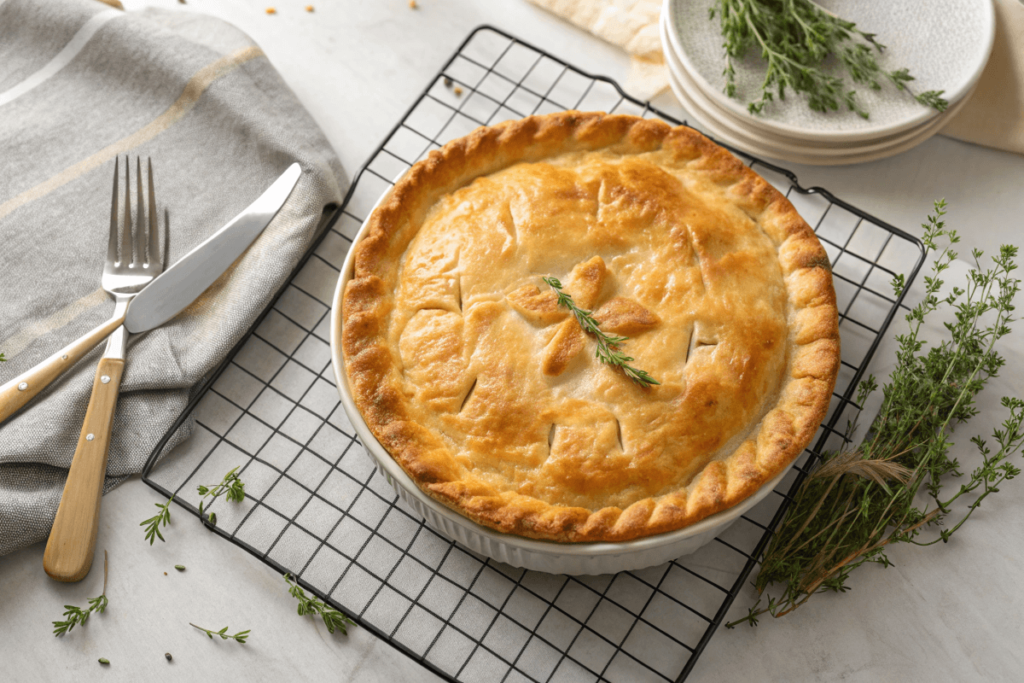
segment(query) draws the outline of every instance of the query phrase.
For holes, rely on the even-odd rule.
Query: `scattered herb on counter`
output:
[[[139,526],[146,526],[145,538],[152,546],[157,536],[163,543],[165,540],[159,529],[161,524],[165,527],[170,521],[170,505],[174,498],[173,494],[164,504],[156,503],[155,505],[160,511],[157,515],[141,522]]]
[[[207,634],[210,639],[213,639],[214,635],[219,636],[222,640],[233,639],[240,643],[245,644],[246,640],[250,634],[250,630],[245,630],[233,635],[227,634],[228,627],[226,626],[219,631],[215,631],[201,627],[190,622],[189,625]]]
[[[174,567],[177,571],[182,572],[186,570],[186,566],[178,564],[180,565],[175,565]]]
[[[879,91],[886,80],[900,91],[906,92],[918,102],[942,112],[949,104],[942,96],[945,92],[933,90],[914,94],[908,84],[915,79],[906,68],[886,71],[877,63],[875,52],[881,53],[885,48],[874,35],[858,29],[854,23],[833,15],[810,0],[717,0],[710,10],[710,19],[719,18],[726,59],[726,95],[736,97],[735,72],[732,59],[741,59],[753,48],[767,64],[759,100],[748,105],[750,113],[759,115],[774,98],[785,99],[787,88],[806,96],[810,110],[823,113],[845,106],[865,119],[870,115],[858,103],[855,90],[849,89],[843,77],[828,74],[823,68],[826,59],[833,57],[854,83]]]
[[[244,485],[237,473],[238,465],[226,474],[221,482],[212,486],[198,485],[197,490],[202,497],[199,504],[199,513],[201,520],[207,498],[211,498],[210,504],[223,494],[228,501],[239,502],[245,499]],[[170,505],[174,498],[173,494],[164,504],[155,504],[160,510],[157,515],[140,523],[140,526],[147,526],[145,538],[153,545],[155,538],[165,541],[159,529],[162,524],[165,528],[170,521]],[[205,521],[212,525],[216,525],[216,513],[209,513]]]
[[[286,573],[284,577],[289,586],[289,593],[299,601],[297,612],[300,616],[311,615],[320,615],[331,635],[337,630],[347,635],[347,628],[354,625],[353,621],[343,613],[324,603],[315,597],[309,598],[300,586],[292,581],[290,575]]]
[[[202,518],[204,507],[205,498],[212,497],[211,503],[222,495],[226,495],[227,501],[241,502],[245,499],[244,484],[237,475],[238,465],[226,474],[221,482],[213,486],[209,487],[201,485],[197,487],[198,493],[203,497],[200,501],[199,506],[199,514]],[[215,517],[211,514],[211,523],[215,523]]]
[[[3,353],[0,353],[0,362],[6,362],[6,359]]]
[[[641,386],[646,387],[660,384],[645,371],[629,365],[634,359],[625,355],[618,347],[629,339],[621,336],[610,335],[600,329],[598,324],[591,311],[582,309],[577,306],[570,295],[562,291],[563,287],[559,280],[553,277],[543,277],[543,281],[555,290],[557,297],[557,304],[568,308],[584,331],[594,336],[597,342],[596,355],[600,362],[621,368],[625,375]]]
[[[109,665],[110,663],[109,659],[103,658],[99,658],[98,661],[101,665]]]
[[[103,613],[109,603],[105,594],[107,585],[108,568],[107,561],[107,553],[105,549],[104,554],[104,576],[103,591],[101,595],[88,601],[89,607],[84,610],[74,605],[65,605],[64,621],[53,621],[54,636],[62,636],[71,631],[75,625],[84,625],[93,611]],[[100,663],[110,663],[101,659]]]
[[[815,594],[828,591],[845,592],[851,571],[869,562],[889,567],[886,547],[897,542],[925,546],[948,541],[989,495],[1022,471],[1008,460],[1024,446],[1024,399],[1004,396],[1001,403],[1007,412],[1005,421],[992,434],[993,446],[980,436],[971,438],[983,461],[951,495],[942,496],[946,478],[963,476],[958,461],[950,456],[952,428],[976,415],[975,397],[1005,364],[994,345],[1010,331],[1020,280],[1015,278],[1017,246],[1003,246],[987,268],[981,266],[982,251],[972,251],[976,265],[963,287],[954,287],[949,295],[940,299],[941,275],[958,255],[951,249],[959,240],[956,231],[944,228],[945,202],[935,202],[935,213],[925,225],[924,243],[930,251],[938,250],[940,239],[946,241],[925,281],[925,298],[906,315],[910,330],[898,336],[897,364],[884,388],[882,406],[860,446],[825,454],[822,464],[803,482],[777,532],[768,545],[755,584],[760,597],[747,616],[728,625],[746,622],[755,626],[759,615],[783,616],[798,608]],[[920,330],[933,311],[952,306],[955,320],[943,324],[950,336],[927,349]],[[861,406],[878,385],[871,376],[859,386],[857,402]],[[919,491],[932,500],[921,508],[914,503]],[[892,283],[897,295],[906,287],[900,275]],[[947,519],[956,503],[958,519],[951,526]],[[784,587],[776,598],[766,593],[773,586]],[[856,431],[856,419],[847,428],[848,437]],[[925,539],[920,537],[929,527],[934,531]]]

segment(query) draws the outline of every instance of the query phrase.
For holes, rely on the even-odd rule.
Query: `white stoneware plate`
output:
[[[873,161],[893,156],[913,148],[941,131],[949,119],[940,119],[919,132],[917,136],[885,149],[862,153],[842,156],[825,156],[818,154],[795,154],[787,147],[781,148],[766,144],[759,139],[736,135],[721,125],[717,117],[701,110],[683,89],[674,75],[670,73],[670,84],[673,92],[684,108],[707,134],[722,142],[757,156],[766,157],[809,165],[827,166],[848,165]]]
[[[752,127],[747,119],[739,117],[731,111],[720,106],[701,91],[682,67],[668,36],[668,28],[663,15],[660,30],[667,66],[678,84],[692,101],[698,105],[702,112],[714,117],[715,121],[740,138],[752,140],[779,149],[784,149],[793,154],[812,155],[819,154],[826,157],[840,157],[846,155],[862,155],[866,153],[888,149],[908,140],[917,139],[922,131],[935,126],[940,120],[944,126],[969,100],[970,93],[953,105],[946,111],[920,125],[898,133],[870,140],[830,142],[819,142],[790,137],[784,134],[766,131]]]
[[[375,438],[356,407],[347,382],[341,343],[342,301],[345,286],[353,274],[355,246],[366,236],[368,222],[364,222],[347,254],[335,293],[331,318],[331,347],[333,368],[342,404],[359,438],[399,497],[424,519],[431,528],[480,554],[516,567],[556,574],[585,575],[610,574],[656,566],[691,553],[708,543],[769,494],[789,471],[788,467],[749,498],[737,505],[677,531],[620,543],[563,544],[524,538],[502,533],[478,524],[446,507],[423,492]]]
[[[684,69],[706,96],[755,128],[809,141],[832,142],[877,139],[919,126],[940,114],[934,109],[922,105],[887,84],[878,91],[857,87],[859,101],[871,114],[867,121],[847,109],[823,114],[809,110],[804,98],[791,92],[786,100],[776,100],[760,115],[750,115],[745,106],[758,96],[765,69],[763,60],[752,49],[745,59],[734,61],[738,98],[725,96],[725,61],[718,19],[709,19],[708,12],[716,0],[664,0],[663,15],[668,25],[669,40]],[[884,2],[868,2],[849,0],[820,0],[821,6],[855,22],[863,30],[876,33],[887,49],[878,58],[882,68],[908,68],[916,80],[910,84],[915,91],[944,90],[951,107],[971,92],[987,62],[994,41],[995,21],[992,0],[891,0]]]
[[[876,140],[818,143],[794,140],[780,134],[767,132],[747,126],[745,121],[719,106],[700,91],[679,65],[678,58],[666,45],[666,62],[669,68],[670,84],[674,93],[694,120],[710,134],[720,140],[756,155],[813,165],[840,165],[868,162],[897,154],[920,144],[939,132],[969,101],[973,90],[940,115],[914,128]],[[663,24],[662,39],[667,41],[666,29]]]

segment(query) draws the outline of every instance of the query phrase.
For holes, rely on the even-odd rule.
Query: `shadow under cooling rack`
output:
[[[680,681],[687,677],[747,578],[785,509],[788,494],[822,451],[835,448],[844,438],[836,428],[860,408],[850,400],[869,359],[900,305],[888,282],[898,273],[913,281],[925,252],[918,240],[817,188],[803,189],[792,173],[733,150],[790,198],[818,235],[830,255],[841,315],[842,367],[830,411],[813,444],[774,493],[698,553],[650,569],[607,576],[555,576],[502,565],[470,551],[437,534],[398,499],[357,438],[339,402],[330,364],[329,311],[340,268],[353,238],[374,203],[403,172],[431,151],[481,125],[566,109],[598,110],[678,121],[627,95],[611,80],[593,76],[495,28],[480,27],[468,37],[360,171],[344,204],[272,305],[231,354],[150,457],[142,478],[151,486],[197,515],[197,485],[215,482],[236,465],[246,486],[245,502],[212,505],[218,519],[213,531],[254,554],[281,573],[290,572],[306,587],[409,656],[449,681]],[[157,464],[157,453],[192,412],[197,420],[194,435]]]

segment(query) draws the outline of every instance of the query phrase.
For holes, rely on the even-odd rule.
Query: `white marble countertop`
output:
[[[81,584],[56,584],[42,572],[42,544],[0,559],[0,678],[13,681],[96,680],[176,680],[230,677],[235,680],[429,681],[435,676],[359,627],[346,636],[328,634],[321,624],[299,618],[281,577],[246,552],[204,531],[182,512],[176,512],[174,540],[145,546],[138,522],[152,514],[158,494],[134,477],[105,498],[97,549],[110,552],[109,609],[66,638],[53,638],[51,624],[66,603],[82,605],[101,590],[102,572],[94,570]],[[1024,604],[1024,482],[1013,481],[972,519],[971,529],[943,547],[893,551],[894,569],[865,568],[853,579],[854,592],[841,597],[821,596],[785,619],[715,634],[690,681],[914,681],[1021,680],[1024,665],[1022,611]],[[629,62],[621,52],[519,0],[419,0],[419,10],[409,9],[407,0],[325,1],[311,15],[302,9],[313,0],[187,0],[124,0],[130,11],[149,6],[210,13],[236,24],[258,42],[325,131],[352,176],[470,29],[485,22],[506,30],[592,72],[624,80]],[[965,253],[972,246],[991,252],[1000,243],[1024,235],[1024,158],[939,137],[895,158],[858,166],[829,168],[791,166],[805,185],[824,185],[843,198],[914,234],[936,198],[945,197],[950,205],[948,220],[962,231]],[[1024,395],[1024,356],[1018,331],[1004,375],[988,389],[987,407],[1005,393]],[[187,626],[190,621],[209,627],[253,630],[248,645],[208,640]],[[654,102],[671,113],[685,115],[668,94]],[[986,412],[968,433],[987,432],[993,416]],[[738,599],[734,617],[750,603],[748,593]],[[263,10],[272,3],[279,13],[269,17]],[[109,669],[96,663],[99,656],[111,660]],[[183,574],[173,570],[175,563],[188,566]]]

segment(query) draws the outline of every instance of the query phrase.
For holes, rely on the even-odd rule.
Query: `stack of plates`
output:
[[[943,113],[921,104],[886,83],[878,92],[856,85],[858,99],[871,115],[866,121],[854,112],[841,110],[824,114],[810,111],[804,96],[790,92],[785,100],[772,101],[761,115],[749,114],[746,103],[758,99],[766,65],[752,49],[744,59],[735,61],[737,98],[724,95],[726,64],[718,18],[709,19],[709,9],[718,4],[715,0],[665,0],[661,20],[661,35],[673,91],[695,124],[720,141],[753,154],[799,163],[822,165],[853,164],[890,156],[914,147],[941,130],[967,103],[989,57],[994,39],[995,21],[992,0],[889,0],[885,2],[864,2],[856,0],[818,0],[824,8],[856,23],[859,29],[875,33],[888,48],[878,56],[880,67],[889,70],[905,67],[917,78],[911,84],[914,91],[943,90],[950,107]]]

